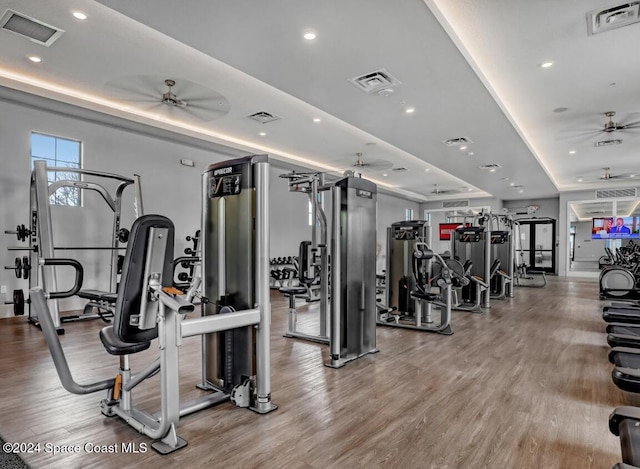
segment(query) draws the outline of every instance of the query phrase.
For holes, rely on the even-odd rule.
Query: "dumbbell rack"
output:
[[[294,283],[297,283],[299,269],[298,262],[298,258],[295,256],[284,257],[272,258],[270,261],[270,289],[278,289],[287,286],[294,286]]]

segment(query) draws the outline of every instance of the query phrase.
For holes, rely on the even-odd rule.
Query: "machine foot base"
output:
[[[450,326],[447,326],[446,328],[441,331],[438,331],[439,334],[444,335],[453,335],[453,332]]]
[[[172,446],[165,443],[161,440],[157,440],[150,446],[159,453],[165,455],[180,449],[187,446],[187,441],[177,436],[177,442],[176,446]]]
[[[279,407],[271,402],[267,402],[269,403],[263,403],[262,405],[258,406],[250,406],[249,409],[259,414],[265,414],[273,411],[277,409]]]

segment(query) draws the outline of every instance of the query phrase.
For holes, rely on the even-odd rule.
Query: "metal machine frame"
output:
[[[156,327],[160,357],[140,372],[133,374],[129,366],[129,355],[121,355],[119,373],[116,379],[109,379],[86,385],[79,384],[73,380],[53,321],[46,303],[47,294],[40,288],[31,289],[33,306],[42,316],[42,328],[63,386],[71,393],[82,394],[108,390],[107,398],[102,401],[102,412],[108,416],[117,415],[138,431],[156,440],[151,446],[163,455],[186,446],[187,442],[177,435],[176,428],[181,417],[230,399],[239,407],[247,407],[258,413],[266,413],[278,408],[271,400],[270,349],[270,325],[271,319],[269,279],[269,180],[268,161],[266,157],[257,156],[226,162],[229,167],[251,164],[255,178],[255,213],[246,213],[252,226],[255,218],[255,247],[250,257],[255,302],[244,309],[236,311],[231,310],[189,319],[184,317],[195,309],[193,305],[162,285],[163,265],[167,264],[167,228],[153,227],[149,229],[139,313],[132,326],[133,315],[127,324],[142,331]],[[244,328],[255,330],[256,343],[255,356],[255,375],[230,389],[210,388],[214,393],[181,404],[179,396],[179,351],[184,338],[223,333]],[[159,372],[160,376],[160,392],[161,402],[159,414],[152,415],[134,407],[132,401],[132,391],[137,385]],[[203,258],[208,255],[206,238],[203,242]],[[208,279],[205,268],[203,279]]]
[[[84,169],[72,168],[48,167],[45,161],[35,161],[31,177],[30,199],[31,223],[29,240],[30,260],[31,265],[37,265],[38,257],[55,258],[55,250],[111,250],[110,273],[110,291],[115,293],[117,285],[118,253],[121,249],[118,235],[120,228],[123,190],[130,185],[134,185],[136,201],[136,217],[142,215],[143,211],[140,177],[129,178],[114,174]],[[72,187],[82,191],[90,190],[98,193],[113,212],[112,245],[108,247],[93,247],[71,246],[62,247],[54,245],[53,229],[50,200],[50,196],[63,187]],[[113,195],[102,185],[92,182],[72,180],[60,180],[49,184],[47,174],[53,171],[66,172],[119,181]],[[49,266],[42,269],[36,269],[29,279],[29,289],[40,284],[46,291],[57,291],[57,280],[55,267]],[[58,333],[63,333],[62,322],[81,319],[94,319],[97,315],[74,316],[67,318],[60,316],[58,301],[53,299],[49,301],[49,310]],[[39,319],[30,306],[28,319],[31,324],[39,325]],[[10,250],[19,250],[24,248],[10,248]]]
[[[293,172],[279,176],[289,180],[289,192],[302,192],[308,195],[312,211],[311,217],[315,222],[312,227],[310,244],[308,248],[309,253],[307,266],[302,265],[303,259],[299,255],[299,278],[305,270],[311,270],[319,266],[320,276],[319,307],[319,334],[304,333],[297,330],[297,312],[295,306],[295,300],[296,296],[293,292],[289,293],[290,301],[288,327],[284,337],[293,338],[328,344],[330,340],[329,289],[329,247],[327,233],[327,219],[320,198],[323,192],[329,188],[324,186],[325,178],[324,173],[299,173]],[[311,302],[313,298],[313,288],[309,286],[306,291]],[[318,237],[318,227],[320,232]]]

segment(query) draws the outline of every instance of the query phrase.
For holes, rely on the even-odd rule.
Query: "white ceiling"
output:
[[[379,183],[382,188],[415,200],[493,195],[504,200],[552,196],[563,190],[630,185],[630,178],[600,179],[605,166],[615,175],[640,173],[637,154],[640,149],[640,130],[613,132],[624,144],[596,149],[581,133],[604,126],[603,111],[616,110],[616,121],[640,120],[640,99],[640,63],[634,50],[640,36],[640,23],[593,36],[587,35],[586,11],[616,4],[602,1],[458,0],[361,0],[313,2],[290,0],[254,1],[191,0],[181,3],[165,0],[40,1],[0,0],[1,14],[7,7],[64,30],[62,37],[48,49],[6,31],[0,31],[0,85],[92,109],[201,140],[225,144],[246,151],[266,151],[282,160],[321,169],[342,170],[352,166],[360,152],[365,163],[383,161],[385,169],[362,169],[363,174]],[[163,93],[163,78],[175,78],[177,98],[190,102],[192,91],[218,93],[228,100],[228,113],[201,112],[194,116],[192,104],[183,109],[148,102]],[[384,68],[401,82],[390,97],[365,94],[347,79]],[[261,110],[282,117],[274,123],[260,124],[245,117]],[[460,137],[473,140],[467,150],[442,145],[443,140]],[[73,9],[85,11],[89,18],[81,22],[70,15]],[[315,41],[304,41],[302,34],[310,29],[318,33]],[[478,167],[495,162],[501,167],[493,173]],[[43,57],[40,65],[29,62],[25,56],[35,54]],[[438,190],[455,189],[456,194],[435,195],[436,183]],[[538,64],[552,59],[554,66],[543,70]],[[389,171],[389,166],[408,168],[403,172]],[[413,114],[404,113],[406,107],[416,107]],[[565,113],[552,112],[559,107],[569,108]]]

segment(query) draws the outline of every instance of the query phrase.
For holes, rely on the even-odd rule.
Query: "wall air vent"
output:
[[[595,191],[595,198],[598,199],[621,198],[633,197],[637,197],[637,188],[621,188],[619,189],[604,189]]]
[[[444,145],[452,147],[453,146],[459,146],[466,145],[472,143],[473,143],[469,138],[465,137],[457,137],[459,138],[454,138],[443,141],[442,142]]]
[[[369,94],[377,93],[383,91],[382,95],[389,95],[391,88],[402,83],[383,68],[379,70],[349,79],[350,82],[363,91]]]
[[[595,142],[594,145],[596,147],[600,147],[604,146],[617,145],[622,143],[622,139],[608,139],[610,140],[606,140]]]
[[[5,30],[29,39],[34,42],[48,47],[56,41],[65,31],[54,27],[37,20],[11,10],[6,10],[0,21],[0,29]]]
[[[594,10],[587,13],[587,20],[588,34],[593,35],[632,24],[640,21],[640,1],[633,1],[616,6],[603,9]]]
[[[264,124],[275,121],[280,119],[280,117],[271,114],[263,111],[264,112],[258,112],[251,115],[247,116],[248,118]]]
[[[456,200],[454,201],[443,201],[442,204],[442,208],[452,208],[469,207],[469,200]]]

